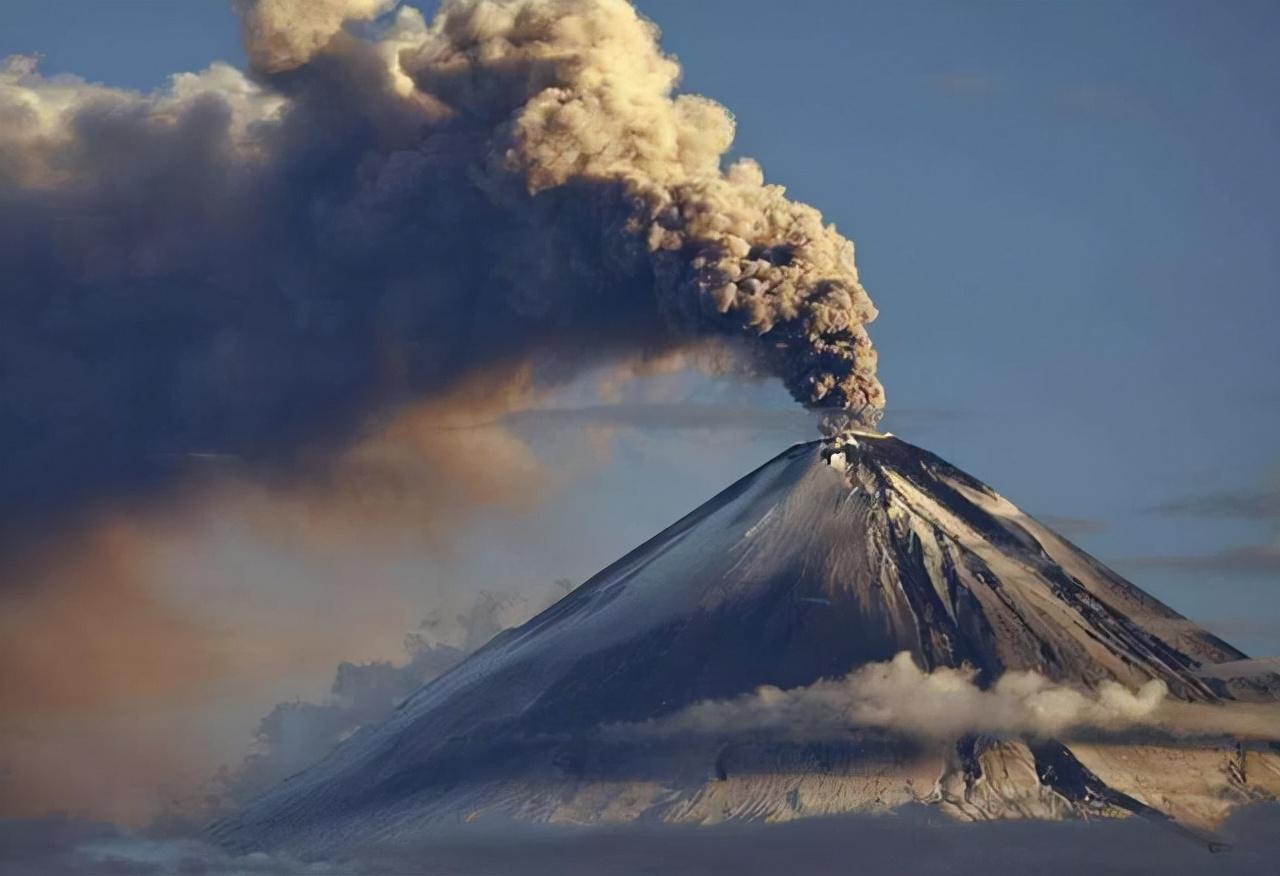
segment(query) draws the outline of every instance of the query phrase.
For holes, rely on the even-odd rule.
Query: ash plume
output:
[[[256,69],[271,73],[286,71],[302,65],[326,46],[348,21],[361,21],[375,18],[396,5],[396,0],[233,0],[233,6],[241,17],[242,33],[248,56]]]
[[[146,95],[40,73],[31,57],[10,58],[0,72],[0,363],[0,502],[5,524],[45,524],[90,507],[170,486],[187,475],[174,459],[226,454],[267,478],[308,476],[403,405],[448,395],[469,380],[498,385],[533,366],[542,384],[555,384],[600,361],[642,359],[728,339],[755,369],[776,375],[804,405],[854,420],[875,420],[884,400],[865,326],[877,313],[858,280],[852,245],[808,205],[793,202],[748,159],[724,164],[735,131],[731,114],[709,98],[675,92],[680,67],[658,47],[658,30],[623,0],[445,0],[433,21],[383,0],[237,1],[252,69],[247,74],[220,63]]]

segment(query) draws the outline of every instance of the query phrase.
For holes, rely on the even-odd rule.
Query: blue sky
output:
[[[685,65],[685,87],[721,100],[739,119],[738,152],[761,160],[768,177],[819,208],[857,243],[861,276],[882,314],[872,328],[891,405],[884,425],[981,477],[1032,513],[1078,518],[1068,534],[1142,586],[1254,653],[1280,654],[1280,563],[1263,549],[1278,542],[1275,511],[1229,515],[1232,495],[1280,491],[1280,178],[1273,156],[1280,151],[1280,52],[1274,51],[1280,7],[1270,2],[881,3],[737,0],[644,0],[637,5],[662,26],[665,44]],[[475,582],[585,576],[805,432],[798,426],[759,430],[635,429],[615,434],[612,457],[554,497],[503,551],[465,550],[457,574]],[[7,0],[0,15],[0,53],[40,52],[44,69],[136,88],[159,86],[168,73],[243,59],[231,12],[217,1]],[[632,390],[636,396],[780,408],[791,405],[779,388],[686,377]],[[1158,513],[1155,507],[1196,497],[1213,514]],[[477,546],[490,537],[481,523],[472,536]]]

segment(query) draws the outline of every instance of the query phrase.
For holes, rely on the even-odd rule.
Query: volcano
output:
[[[289,846],[315,852],[389,839],[486,813],[553,822],[774,820],[933,802],[958,818],[1061,817],[1138,813],[1208,828],[1237,805],[1280,794],[1280,757],[1274,748],[1154,739],[1139,745],[1100,741],[1046,742],[970,737],[935,747],[856,727],[831,739],[794,742],[753,738],[629,741],[600,736],[600,727],[653,720],[701,701],[730,698],[767,685],[785,689],[810,685],[907,651],[921,668],[970,667],[984,686],[1011,670],[1029,670],[1083,690],[1111,680],[1132,688],[1156,678],[1182,701],[1214,702],[1239,696],[1228,673],[1210,671],[1246,660],[1245,655],[1132,585],[980,482],[939,458],[892,436],[854,432],[788,449],[618,561],[527,623],[499,635],[472,657],[410,696],[386,722],[357,733],[316,766],[290,779],[214,829],[215,838],[237,850]],[[1245,690],[1267,689],[1254,678]]]

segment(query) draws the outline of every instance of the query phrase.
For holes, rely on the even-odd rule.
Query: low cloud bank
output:
[[[768,686],[734,699],[698,702],[669,716],[645,722],[608,727],[607,733],[623,738],[756,733],[802,738],[862,727],[888,728],[922,739],[945,740],[972,733],[1019,736],[1050,737],[1074,731],[1119,731],[1134,728],[1151,728],[1183,735],[1224,735],[1262,739],[1280,738],[1280,705],[1206,705],[1169,700],[1165,683],[1153,679],[1134,692],[1115,682],[1102,682],[1095,692],[1084,692],[1052,681],[1034,672],[1008,672],[987,690],[976,685],[974,672],[947,668],[926,672],[917,667],[910,654],[904,651],[888,662],[868,665],[844,677],[786,690]]]
[[[383,721],[407,697],[428,682],[445,673],[503,630],[519,625],[558,600],[574,587],[565,579],[521,593],[483,591],[455,610],[440,608],[428,615],[415,631],[405,637],[406,662],[377,661],[366,663],[343,662],[338,666],[329,697],[321,702],[292,701],[278,704],[262,719],[256,732],[254,749],[239,766],[223,770],[215,781],[214,799],[201,801],[219,810],[240,805],[315,763],[360,728]],[[210,815],[197,803],[188,817],[207,819]]]
[[[1280,808],[1271,804],[1242,811],[1223,826],[1234,847],[1226,854],[1214,855],[1185,843],[1169,842],[1167,833],[1146,821],[960,823],[921,807],[910,807],[890,815],[808,819],[779,825],[738,824],[709,827],[645,825],[587,830],[516,825],[470,825],[403,847],[368,850],[336,862],[305,863],[285,856],[259,854],[237,857],[192,839],[153,840],[126,834],[106,825],[70,821],[0,822],[0,869],[11,876],[103,876],[107,874],[204,874],[208,876],[326,874],[398,876],[483,873],[492,876],[589,876],[662,873],[732,874],[736,876],[776,876],[780,873],[848,874],[853,861],[860,876],[899,876],[904,873],[990,874],[996,872],[1105,876],[1143,872],[1174,876],[1213,874],[1252,876],[1274,873],[1280,854]]]

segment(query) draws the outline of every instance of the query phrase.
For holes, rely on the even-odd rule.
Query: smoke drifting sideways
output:
[[[676,93],[679,65],[659,49],[657,29],[623,0],[446,0],[429,24],[418,11],[379,0],[240,0],[250,71],[217,64],[146,95],[41,73],[32,57],[10,57],[0,69],[0,454],[0,522],[9,532],[28,531],[184,480],[188,460],[231,457],[266,478],[305,477],[407,404],[453,394],[465,383],[499,386],[532,368],[550,386],[600,362],[656,357],[718,340],[732,342],[755,371],[778,376],[799,402],[846,420],[874,421],[885,402],[866,325],[877,313],[858,279],[851,245],[811,207],[791,201],[748,159],[723,166],[735,131],[731,113],[705,97]]]
[[[921,670],[907,651],[889,662],[868,664],[845,676],[787,690],[767,686],[734,699],[701,701],[664,717],[638,723],[611,725],[604,730],[610,737],[622,739],[753,734],[799,739],[839,736],[852,727],[884,728],[926,741],[949,741],[972,733],[1044,739],[1073,732],[1115,734],[1133,730],[1153,730],[1181,737],[1227,737],[1280,742],[1280,705],[1272,703],[1237,703],[1214,705],[1182,702],[1168,697],[1165,683],[1151,679],[1135,692],[1115,682],[1103,681],[1095,691],[1081,691],[1028,671],[1008,671],[987,689],[976,684],[976,672],[942,667],[929,671]]]

